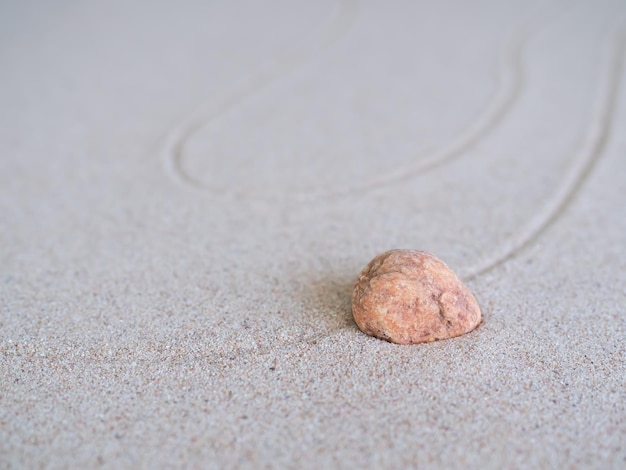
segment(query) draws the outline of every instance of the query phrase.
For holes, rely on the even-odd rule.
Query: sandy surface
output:
[[[626,468],[626,85],[623,56],[626,4],[622,1],[543,2],[535,7],[524,1],[418,2],[322,1],[137,2],[2,2],[0,18],[0,468],[256,468],[279,467],[304,468]],[[351,283],[375,254],[397,247],[432,251],[464,278],[482,306],[484,322],[469,335],[425,345],[399,346],[369,337],[357,330],[350,313]]]

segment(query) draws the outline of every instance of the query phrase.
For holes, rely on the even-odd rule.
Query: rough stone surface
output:
[[[431,254],[421,251],[396,249],[378,255],[366,266],[357,279],[353,293],[352,306],[354,319],[359,327],[364,333],[399,344],[411,344],[429,342],[459,336],[471,331],[481,322],[481,313],[478,303],[469,290],[446,264]]]

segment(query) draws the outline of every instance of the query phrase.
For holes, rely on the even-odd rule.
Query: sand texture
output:
[[[0,4],[0,469],[27,468],[586,468],[626,468],[626,6],[623,0],[546,1],[535,4],[519,0],[426,1],[282,0],[224,2],[121,0],[84,2],[28,0]],[[469,334],[428,344],[396,345],[361,333],[351,315],[351,294],[357,274],[376,255],[396,247],[432,252],[458,274],[480,304],[483,322]]]

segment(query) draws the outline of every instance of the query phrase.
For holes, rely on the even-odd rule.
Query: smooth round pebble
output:
[[[354,318],[359,328],[366,334],[399,344],[413,344],[434,341],[459,336],[474,330],[481,321],[481,311],[475,297],[447,265],[430,253],[415,250],[395,249],[376,256],[363,270],[357,280],[353,291],[352,308]]]

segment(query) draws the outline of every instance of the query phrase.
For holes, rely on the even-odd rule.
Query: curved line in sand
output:
[[[608,65],[600,80],[600,86],[597,99],[592,111],[592,118],[582,143],[572,160],[563,179],[545,205],[512,238],[487,259],[478,263],[459,276],[466,282],[504,263],[532,243],[542,234],[562,215],[588,178],[606,146],[610,134],[624,63],[625,30],[620,21],[620,27],[614,31]]]
[[[164,161],[167,172],[185,185],[204,191],[211,189],[184,169],[182,162],[185,142],[194,134],[213,121],[216,117],[230,109],[241,101],[269,84],[279,77],[298,67],[319,52],[329,47],[349,30],[356,17],[358,0],[338,0],[334,16],[318,38],[309,38],[309,44],[286,50],[279,54],[250,76],[243,80],[239,86],[225,97],[213,110],[207,112],[209,101],[205,101],[203,104],[169,132],[164,145]]]
[[[421,158],[418,162],[392,170],[358,185],[341,190],[320,190],[297,194],[300,199],[314,199],[328,197],[347,196],[353,194],[370,191],[394,183],[404,181],[434,169],[452,161],[467,152],[490,133],[506,115],[519,95],[522,87],[522,73],[520,62],[522,47],[527,38],[528,32],[527,20],[514,27],[503,47],[498,60],[496,92],[476,118],[459,134],[441,147]]]
[[[457,158],[469,150],[490,133],[504,117],[510,109],[520,93],[522,81],[521,53],[530,31],[531,14],[527,16],[515,26],[506,41],[498,60],[498,85],[495,93],[479,116],[472,120],[471,124],[448,144],[414,164],[388,172],[357,186],[341,190],[322,189],[290,194],[291,199],[309,201],[325,197],[346,196],[355,193],[372,190],[385,185],[412,178],[421,173],[436,168]],[[220,115],[278,78],[296,68],[320,51],[326,48],[346,32],[355,15],[355,4],[344,1],[339,4],[339,10],[335,19],[317,42],[317,46],[308,51],[291,51],[275,59],[268,70],[262,70],[249,79],[252,83],[243,87],[226,97],[212,112],[203,114],[201,109],[197,111],[171,132],[165,143],[165,160],[169,173],[185,184],[203,191],[209,191],[213,188],[187,172],[183,166],[185,142]]]
[[[555,18],[550,15],[540,15],[543,20],[540,24],[532,25],[534,16],[538,13],[529,13],[512,30],[504,44],[498,62],[497,91],[485,108],[471,124],[455,138],[441,148],[415,163],[386,173],[375,179],[370,180],[358,186],[336,191],[318,191],[306,196],[313,198],[332,196],[342,196],[373,190],[391,184],[408,180],[453,161],[472,149],[482,140],[490,134],[506,116],[521,93],[523,81],[522,54],[525,44],[531,36],[532,30],[539,30],[545,27],[546,23]],[[573,6],[569,5],[557,11],[555,17],[560,16]],[[545,8],[540,4],[536,4],[533,9],[540,8],[540,12]]]

